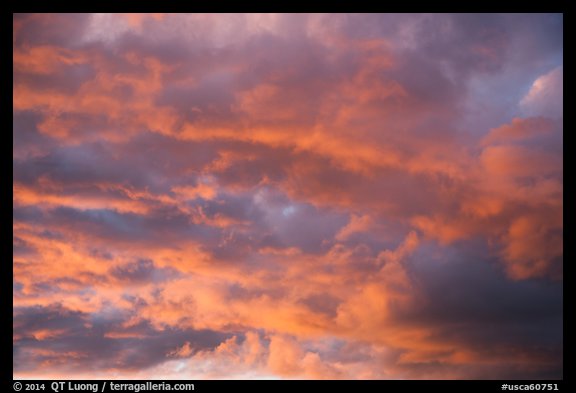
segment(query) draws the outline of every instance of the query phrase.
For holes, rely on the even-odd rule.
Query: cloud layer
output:
[[[13,16],[13,156],[14,376],[20,378],[156,378],[541,379],[562,378],[563,152],[562,15],[346,15],[30,14]]]

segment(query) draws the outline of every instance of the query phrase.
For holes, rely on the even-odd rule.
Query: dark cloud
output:
[[[477,242],[464,244],[451,256],[444,255],[441,261],[434,257],[435,253],[429,246],[420,250],[410,261],[411,274],[423,296],[423,303],[398,319],[408,326],[425,326],[430,329],[433,340],[440,342],[447,342],[456,349],[470,348],[482,358],[492,359],[493,363],[500,359],[504,359],[512,353],[535,359],[534,367],[542,378],[555,378],[561,374],[563,343],[562,313],[563,305],[562,286],[538,280],[530,280],[511,283],[505,276],[495,261],[487,261],[482,259],[485,254],[485,246]],[[510,358],[510,365],[494,367],[494,379],[525,379],[526,367]],[[484,371],[471,367],[463,366],[466,378],[479,378]],[[433,360],[427,363],[422,362],[422,367],[436,367]]]
[[[69,371],[80,371],[88,369],[115,370],[130,370],[146,368],[167,360],[171,352],[189,342],[194,351],[213,348],[230,336],[226,334],[207,330],[177,330],[169,328],[159,332],[145,322],[127,329],[121,328],[126,316],[112,312],[93,315],[69,310],[57,305],[42,307],[15,308],[14,313],[14,326],[20,337],[14,341],[14,370],[27,370],[30,366],[39,367],[47,365]],[[47,336],[38,337],[39,331]],[[61,356],[66,353],[66,360]],[[115,332],[116,336],[109,334]]]
[[[216,154],[210,144],[187,142],[181,142],[155,134],[143,134],[124,144],[106,144],[99,142],[83,145],[53,149],[49,154],[24,160],[15,160],[15,181],[30,184],[37,178],[48,175],[51,180],[71,186],[102,183],[135,187],[137,189],[147,189],[168,192],[173,184],[167,184],[168,180],[179,182],[194,181],[193,174],[215,158]]]
[[[19,46],[32,45],[58,45],[64,47],[73,47],[77,45],[77,41],[82,35],[86,27],[91,14],[87,14],[67,13],[69,14],[13,14],[13,25],[14,43]]]
[[[15,257],[19,257],[33,255],[35,252],[35,248],[30,244],[24,240],[16,236],[14,236],[13,241],[13,256]]]
[[[76,93],[82,84],[96,76],[94,68],[88,64],[82,64],[78,65],[64,65],[59,69],[57,74],[53,74],[45,75],[26,72],[20,72],[16,70],[13,75],[13,80],[15,84],[26,86],[33,86],[34,89],[54,91],[60,91],[66,94],[72,94]]]
[[[318,294],[309,296],[302,300],[302,303],[309,307],[312,311],[325,314],[330,317],[334,318],[337,314],[337,308],[340,303],[340,300],[328,294]]]
[[[153,261],[148,259],[141,259],[134,262],[129,263],[113,268],[111,272],[112,276],[122,281],[125,281],[131,283],[145,283],[161,281],[176,277],[178,273],[175,269],[167,268],[156,268]]]

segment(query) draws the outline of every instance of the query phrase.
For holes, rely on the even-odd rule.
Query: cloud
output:
[[[14,327],[20,333],[15,340],[15,370],[25,376],[31,365],[48,368],[52,372],[81,372],[89,368],[94,368],[111,373],[148,367],[166,360],[170,349],[177,343],[194,343],[195,351],[215,345],[226,336],[218,333],[206,331],[174,330],[161,332],[155,331],[145,324],[131,328],[122,327],[124,316],[111,309],[108,313],[102,312],[90,315],[82,312],[75,312],[57,305],[45,307],[15,308]],[[146,337],[146,343],[140,342],[142,336]],[[62,354],[67,355],[66,359],[62,358]]]
[[[13,20],[13,229],[15,377],[196,378],[484,379],[489,378],[562,378],[563,183],[562,16],[553,14],[509,15],[259,14],[15,14]]]
[[[353,215],[351,218],[349,223],[337,233],[335,238],[338,240],[343,240],[355,233],[368,231],[373,224],[371,218],[368,216],[357,216]]]
[[[520,106],[525,112],[533,114],[548,116],[554,118],[561,118],[563,115],[563,67],[560,66],[537,78],[532,85],[528,93],[524,96],[520,102]]]
[[[530,139],[535,136],[548,134],[554,131],[556,126],[551,119],[543,117],[537,117],[535,118],[514,118],[511,124],[507,124],[491,130],[489,134],[484,138],[483,142],[488,145],[502,143],[518,141],[525,139]]]

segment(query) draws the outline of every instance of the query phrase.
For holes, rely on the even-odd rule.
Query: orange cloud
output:
[[[507,269],[511,277],[515,279],[525,279],[549,274],[551,269],[555,268],[554,261],[563,257],[563,244],[562,217],[561,212],[555,211],[546,216],[534,215],[522,216],[516,219],[511,223],[505,236],[506,245],[504,251],[504,255],[507,262]],[[562,274],[558,270],[551,273],[557,277]]]
[[[516,140],[527,139],[534,136],[550,133],[554,131],[555,125],[551,119],[542,117],[536,117],[534,118],[514,118],[511,123],[492,129],[488,135],[483,140],[483,145],[489,145],[497,143],[509,142],[513,142]]]

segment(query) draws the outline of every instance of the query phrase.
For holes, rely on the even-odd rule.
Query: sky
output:
[[[561,379],[563,375],[563,16],[558,14],[16,14],[13,20],[13,378],[239,379]]]

